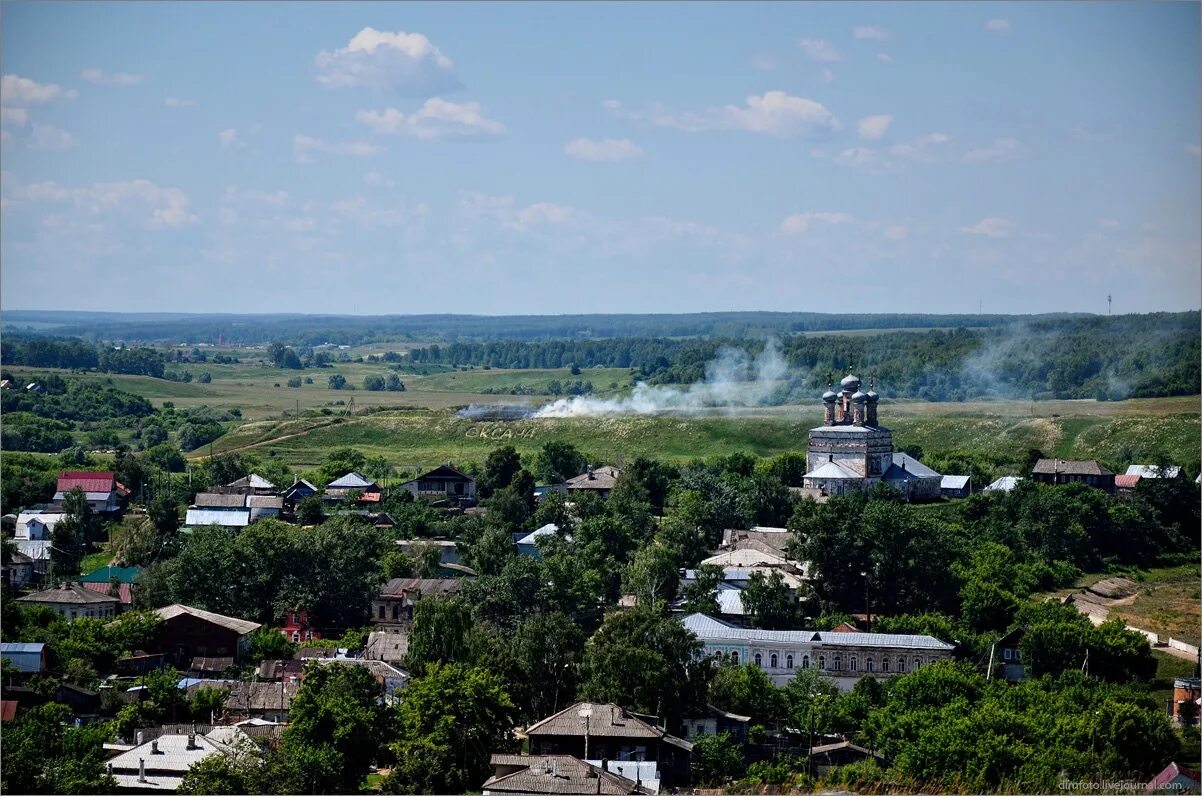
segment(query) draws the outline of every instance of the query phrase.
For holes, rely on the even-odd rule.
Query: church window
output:
[[[756,653],[754,656],[754,661],[757,667],[762,667],[762,657],[760,653]]]
[[[802,660],[802,669],[809,669],[810,660],[808,655],[803,655]]]
[[[739,665],[739,653],[736,651],[731,651],[730,656],[731,660],[734,665]]]
[[[792,654],[786,655],[786,668],[790,670],[794,670],[794,658]]]
[[[778,668],[778,658],[777,654],[773,653],[770,657],[770,668],[774,669]]]
[[[820,655],[818,658],[818,670],[826,670],[826,661],[824,655]]]
[[[897,669],[899,673],[904,673],[906,670],[906,666],[904,658],[900,657],[897,660]]]
[[[866,658],[866,671],[870,673],[874,671],[874,659],[870,656]]]
[[[858,671],[858,660],[856,656],[852,656],[850,659],[850,671]]]
[[[888,657],[882,657],[882,672],[887,673],[890,671],[889,662]]]

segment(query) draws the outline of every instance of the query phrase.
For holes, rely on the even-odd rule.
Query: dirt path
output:
[[[319,424],[300,431],[265,439],[237,447],[223,449],[220,454],[234,453],[265,445],[276,443],[283,440],[304,436],[318,430],[339,424],[334,421]],[[206,453],[194,451],[188,459],[201,459],[209,454]]]

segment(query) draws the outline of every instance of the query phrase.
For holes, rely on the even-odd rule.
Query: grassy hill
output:
[[[701,416],[631,416],[600,418],[535,419],[505,422],[479,422],[460,419],[450,410],[383,411],[362,416],[315,417],[247,423],[218,440],[216,450],[253,449],[278,456],[293,467],[314,467],[332,447],[352,446],[401,466],[416,466],[447,461],[482,461],[491,449],[510,443],[522,453],[532,453],[551,440],[568,441],[589,454],[615,463],[641,455],[677,461],[739,452],[768,456],[787,451],[804,452],[808,430],[821,422],[819,411],[808,408],[784,407],[738,414]],[[1074,413],[1030,417],[1030,404],[1011,402],[965,406],[941,404],[900,404],[882,407],[882,419],[893,429],[897,446],[920,445],[927,452],[961,449],[999,456],[1020,456],[1033,446],[1055,456],[1149,461],[1162,452],[1179,462],[1198,460],[1200,425],[1196,399],[1171,399],[1167,405],[1138,407],[1139,402],[1071,402]]]

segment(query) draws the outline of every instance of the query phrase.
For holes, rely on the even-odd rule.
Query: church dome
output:
[[[837,398],[837,394],[828,388],[822,395],[822,400],[826,403],[833,403]]]
[[[879,395],[874,389],[870,388],[866,395],[868,402],[873,403],[877,402],[879,399]]]
[[[846,391],[856,391],[859,389],[861,382],[857,377],[851,374],[849,374],[843,378],[840,383],[842,388]]]
[[[853,402],[860,403],[864,403],[867,399],[867,395],[858,390],[852,395],[851,399]]]

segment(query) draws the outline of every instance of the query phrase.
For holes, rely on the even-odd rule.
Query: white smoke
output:
[[[647,414],[666,412],[693,412],[711,409],[759,406],[772,402],[774,397],[781,396],[789,387],[787,366],[775,339],[769,339],[760,353],[753,358],[743,349],[725,348],[706,367],[706,378],[686,387],[648,385],[642,382],[636,384],[630,396],[605,399],[583,396],[559,399],[539,409],[534,416],[538,418],[553,418]]]

